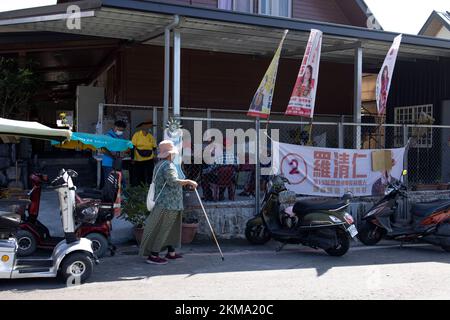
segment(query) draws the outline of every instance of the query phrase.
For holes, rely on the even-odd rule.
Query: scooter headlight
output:
[[[394,188],[390,187],[387,187],[385,190],[384,194],[387,195],[394,191]]]
[[[92,204],[86,207],[77,207],[76,212],[77,213],[76,217],[77,221],[81,222],[90,223],[94,223],[98,215],[99,209],[98,205],[92,205]]]

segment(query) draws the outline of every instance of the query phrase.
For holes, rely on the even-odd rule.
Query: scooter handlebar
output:
[[[53,190],[66,186],[64,185],[50,185],[46,187],[46,189]]]
[[[288,183],[286,184],[290,184],[290,183],[289,179],[283,176],[281,176],[283,182]]]
[[[67,183],[66,182],[61,174],[51,181],[49,188],[58,188],[63,186]]]

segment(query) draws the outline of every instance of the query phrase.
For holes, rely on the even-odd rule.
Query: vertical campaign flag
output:
[[[312,29],[310,35],[305,52],[294,88],[285,114],[313,118],[314,110],[315,99],[318,82],[318,77],[321,51],[322,37],[322,33],[320,30]]]
[[[252,116],[264,118],[269,118],[271,108],[277,73],[281,50],[283,43],[288,32],[288,30],[285,30],[282,39],[268,68],[254,96],[247,114],[248,116]]]
[[[395,37],[392,45],[385,59],[381,69],[378,75],[376,83],[376,95],[377,109],[378,115],[384,115],[386,110],[386,106],[389,90],[394,69],[402,37],[401,34]]]

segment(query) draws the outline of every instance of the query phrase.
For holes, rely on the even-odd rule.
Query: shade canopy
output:
[[[48,140],[54,140],[59,141],[70,140],[72,133],[70,130],[60,129],[54,129],[41,124],[37,122],[15,120],[0,118],[0,135],[6,136],[23,137],[39,139]]]
[[[110,151],[115,152],[121,152],[133,148],[133,144],[130,140],[120,139],[114,138],[109,136],[79,132],[73,132],[70,141],[60,143],[56,141],[52,141],[52,144],[56,146],[61,146],[62,148],[85,149],[97,149],[104,148]]]

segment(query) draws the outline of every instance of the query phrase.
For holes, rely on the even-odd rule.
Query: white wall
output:
[[[450,30],[448,29],[444,26],[438,31],[438,32],[435,36],[439,38],[450,39]]]
[[[77,89],[76,117],[77,121],[77,131],[81,132],[92,133],[96,133],[96,126],[98,119],[98,106],[100,103],[104,103],[105,99],[104,91],[105,91],[103,87],[98,87],[78,86]]]

